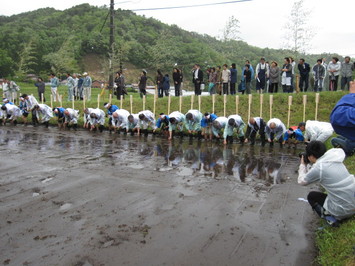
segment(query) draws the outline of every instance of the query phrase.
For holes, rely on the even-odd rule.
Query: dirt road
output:
[[[314,257],[313,236],[314,226],[312,222],[315,217],[307,203],[297,199],[305,198],[310,188],[297,185],[296,169],[298,164],[297,151],[285,149],[252,147],[235,144],[225,150],[222,144],[180,142],[176,140],[171,144],[159,137],[147,139],[129,136],[94,133],[83,131],[74,132],[60,131],[56,128],[7,127],[0,127],[1,174],[0,179],[0,262],[6,265],[310,265]]]

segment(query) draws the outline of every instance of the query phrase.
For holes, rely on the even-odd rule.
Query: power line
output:
[[[252,1],[254,0],[239,0],[235,1],[221,2],[204,4],[191,5],[181,6],[163,7],[150,8],[140,9],[132,9],[131,11],[137,12],[138,11],[152,11],[159,10],[174,9],[191,8],[208,6],[221,5],[238,3],[243,2],[247,2]]]

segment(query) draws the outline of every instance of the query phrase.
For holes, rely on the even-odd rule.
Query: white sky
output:
[[[241,38],[249,44],[263,48],[281,48],[284,26],[294,1],[290,0],[251,0],[250,2],[195,8],[137,12],[137,14],[155,18],[165,23],[177,25],[183,29],[213,36],[219,36],[229,17],[233,16],[240,21]],[[304,0],[306,8],[312,10],[311,17],[309,23],[316,33],[315,37],[311,40],[312,48],[309,52],[320,53],[324,52],[331,53],[338,53],[344,56],[349,55],[355,58],[355,33],[354,18],[351,11],[355,9],[355,0]],[[1,4],[0,15],[11,15],[46,7],[51,7],[62,10],[87,2],[83,0],[64,0],[58,1],[28,0],[11,0]],[[146,0],[116,0],[115,8],[130,9],[174,6],[224,2],[229,0]],[[110,0],[91,0],[88,4],[98,6],[109,5]]]

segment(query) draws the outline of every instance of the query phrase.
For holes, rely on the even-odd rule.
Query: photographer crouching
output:
[[[326,192],[327,193],[312,191],[308,194],[307,199],[312,208],[320,217],[324,219],[332,226],[338,226],[340,220],[351,216],[355,214],[355,177],[349,173],[344,164],[345,154],[343,150],[338,148],[334,148],[327,151],[324,143],[317,141],[312,141],[307,145],[305,153],[300,154],[301,162],[299,169],[298,183],[302,185],[307,185],[317,181],[322,185]],[[308,164],[313,164],[310,168]]]

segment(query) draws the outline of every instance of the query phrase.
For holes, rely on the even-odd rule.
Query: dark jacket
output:
[[[230,83],[236,83],[237,81],[237,70],[232,68],[230,70],[231,75],[230,79]]]
[[[251,82],[251,73],[250,69],[248,70],[245,69],[243,75],[244,80],[247,82]],[[244,77],[245,75],[245,79]]]
[[[305,76],[309,75],[310,69],[310,65],[307,63],[302,64],[304,65],[298,64],[298,69],[301,76]]]
[[[138,87],[139,87],[140,90],[144,90],[146,88],[147,78],[145,75],[142,75],[140,78]]]
[[[174,84],[181,84],[182,80],[182,76],[180,72],[173,72],[173,78]]]
[[[163,78],[163,89],[165,90],[169,90],[170,88],[170,81],[169,77],[165,76]]]
[[[203,79],[203,73],[201,69],[200,69],[193,71],[193,83],[199,82],[197,83],[202,83]],[[195,71],[198,71],[198,78],[196,81],[195,76]]]
[[[292,65],[290,64],[284,64],[282,68],[283,69],[287,69],[286,73],[286,77],[292,77]],[[285,72],[281,71],[281,75]]]

